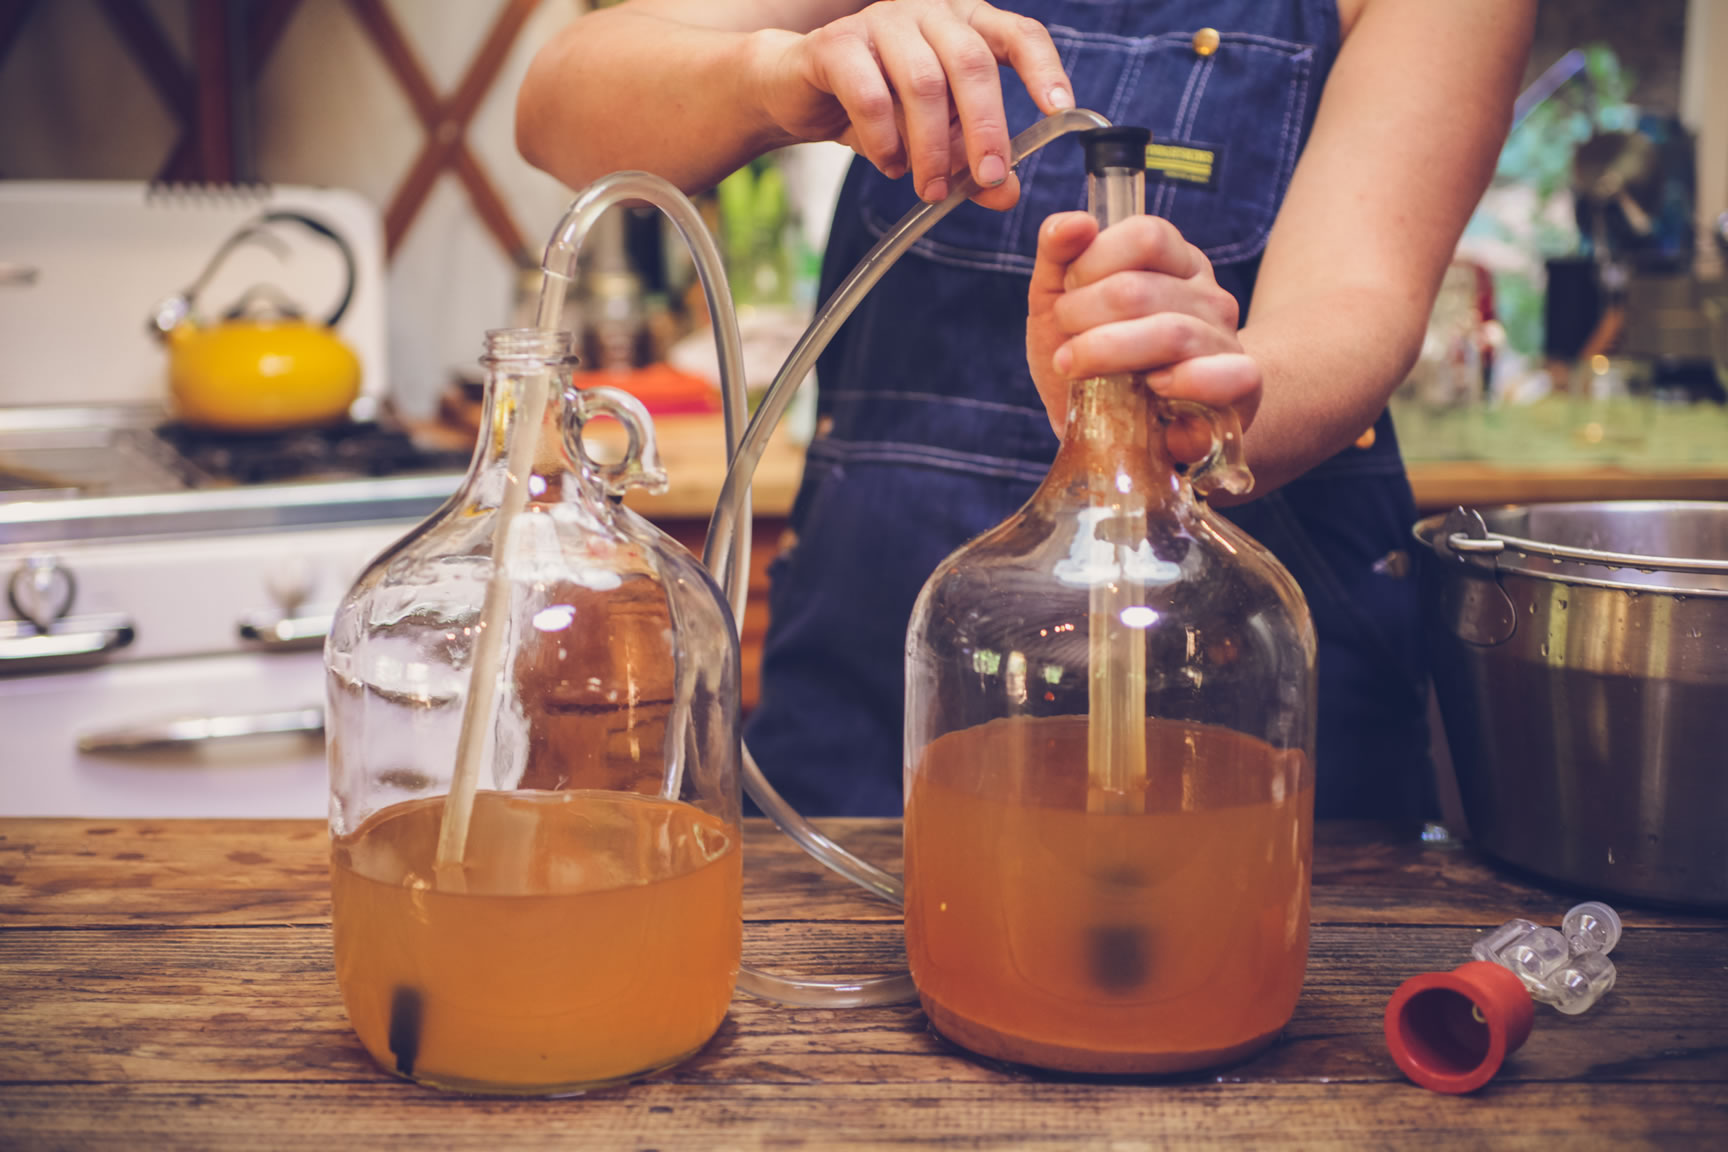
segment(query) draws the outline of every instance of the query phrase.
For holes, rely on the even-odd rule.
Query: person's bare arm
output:
[[[1368,428],[1414,363],[1441,278],[1470,215],[1490,180],[1507,128],[1533,29],[1535,0],[1369,0],[1345,41],[1326,86],[1313,133],[1299,163],[1265,252],[1241,343],[1265,376],[1263,400],[1245,443],[1261,491],[1282,484],[1349,445]]]
[[[517,144],[525,159],[575,188],[610,171],[633,168],[654,171],[688,191],[705,189],[750,158],[790,141],[762,108],[755,77],[777,27],[788,33],[806,32],[859,6],[849,0],[820,0],[782,4],[767,0],[639,0],[591,12],[568,25],[535,55],[519,92],[516,118]]]
[[[1495,164],[1528,48],[1535,0],[1360,0],[1347,6],[1348,32],[1326,86],[1315,125],[1269,239],[1244,328],[1203,258],[1165,222],[1146,217],[1118,225],[1093,242],[1093,226],[1080,214],[1053,217],[1042,235],[1028,330],[1029,363],[1055,421],[1067,378],[1143,370],[1159,393],[1236,406],[1249,428],[1245,443],[1258,494],[1273,490],[1349,445],[1370,426],[1415,360],[1440,279]]]
[[[589,14],[565,29],[536,56],[518,96],[517,143],[525,158],[575,187],[622,167],[653,170],[688,191],[706,188],[746,161],[779,145],[808,140],[840,139],[892,176],[910,170],[922,196],[940,199],[951,171],[965,165],[993,193],[979,201],[1006,208],[1018,194],[1005,162],[1009,135],[1003,111],[998,65],[1010,64],[1046,112],[1071,104],[1067,78],[1043,26],[976,0],[894,0],[866,5],[862,0],[638,0]]]

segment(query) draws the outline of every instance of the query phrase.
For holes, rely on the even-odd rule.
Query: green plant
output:
[[[1529,357],[1539,356],[1543,346],[1544,260],[1577,252],[1580,244],[1573,213],[1570,185],[1573,154],[1597,131],[1627,131],[1636,125],[1638,109],[1629,102],[1635,78],[1606,43],[1583,47],[1585,69],[1535,108],[1511,131],[1499,157],[1492,186],[1466,228],[1464,248],[1496,254],[1488,263],[1494,278],[1497,314],[1512,348]]]

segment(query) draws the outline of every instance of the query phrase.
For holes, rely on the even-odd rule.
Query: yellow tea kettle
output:
[[[182,422],[199,427],[246,432],[263,432],[343,421],[360,390],[361,369],[358,357],[334,329],[353,298],[356,263],[346,240],[323,222],[295,212],[273,211],[260,215],[226,240],[190,287],[158,306],[151,324],[168,349],[168,382],[174,413]],[[196,298],[229,254],[242,243],[259,242],[285,256],[281,240],[269,228],[276,223],[297,223],[336,245],[345,265],[345,284],[335,309],[321,322],[309,321],[274,285],[252,287],[214,323],[202,322],[194,311]]]

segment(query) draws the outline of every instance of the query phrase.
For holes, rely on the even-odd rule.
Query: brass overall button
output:
[[[1208,27],[1198,30],[1194,35],[1192,41],[1193,52],[1202,57],[1209,57],[1217,51],[1221,40],[1219,32],[1215,28]]]

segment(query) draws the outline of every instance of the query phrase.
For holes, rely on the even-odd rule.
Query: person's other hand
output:
[[[1029,297],[1027,352],[1033,378],[1057,434],[1064,432],[1070,380],[1126,373],[1143,374],[1158,394],[1235,410],[1246,429],[1261,400],[1262,372],[1238,341],[1238,306],[1233,296],[1217,284],[1209,261],[1166,220],[1149,214],[1123,221],[1100,233],[1096,221],[1084,211],[1053,215],[1042,225]],[[1170,450],[1179,460],[1192,461],[1205,456],[1210,434],[1178,423],[1168,436]]]
[[[982,0],[882,0],[806,34],[767,32],[761,78],[763,107],[780,129],[802,140],[839,140],[896,180],[909,170],[919,196],[932,203],[946,198],[951,173],[968,169],[984,190],[974,199],[990,208],[1006,209],[1018,201],[1018,184],[1009,167],[1009,138],[998,67],[1010,64],[1044,114],[1073,106],[1071,85],[1047,30],[1033,19],[1001,11]]]

